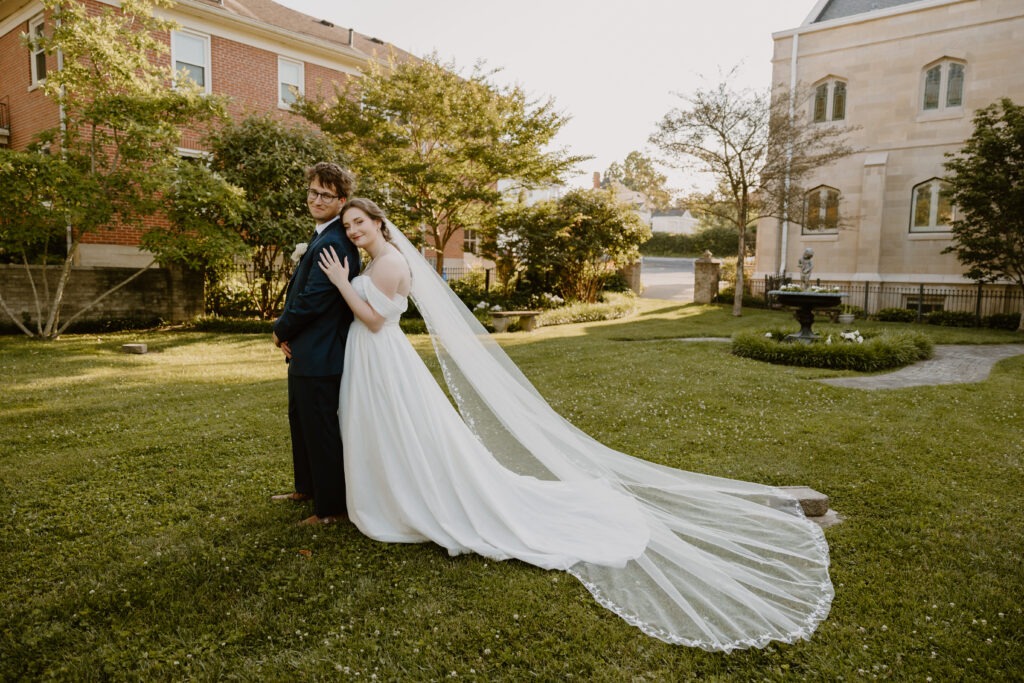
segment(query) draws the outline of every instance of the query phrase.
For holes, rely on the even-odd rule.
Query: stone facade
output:
[[[968,284],[956,255],[941,252],[952,243],[939,192],[932,196],[930,183],[944,177],[945,154],[957,151],[973,130],[973,113],[1005,96],[1024,103],[1024,4],[1019,0],[927,0],[910,3],[876,3],[863,12],[850,5],[851,14],[821,21],[815,18],[842,1],[820,2],[802,26],[774,34],[773,87],[777,94],[798,84],[822,89],[817,111],[814,96],[796,114],[826,125],[855,126],[846,139],[858,152],[830,167],[819,170],[805,187],[839,191],[837,229],[810,230],[799,224],[782,225],[775,219],[762,219],[758,227],[755,277],[782,273],[796,278],[799,255],[810,246],[815,252],[815,278],[833,282],[923,283],[931,286]]]

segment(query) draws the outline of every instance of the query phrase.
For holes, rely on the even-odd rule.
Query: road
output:
[[[693,301],[694,287],[694,258],[653,257],[645,256],[642,261],[641,282],[643,286],[643,298],[663,299],[688,303]]]

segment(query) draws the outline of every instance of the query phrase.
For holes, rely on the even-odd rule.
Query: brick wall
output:
[[[201,273],[174,268],[152,268],[121,289],[110,295],[78,319],[85,321],[101,321],[115,319],[146,319],[158,317],[167,322],[180,322],[204,313],[204,280]],[[126,279],[135,271],[129,268],[108,268],[74,267],[65,291],[61,310],[63,319],[67,319],[100,294]],[[37,315],[30,281],[23,265],[0,263],[0,295],[13,313],[23,320],[28,316],[34,326]],[[60,274],[60,267],[50,266],[45,269],[51,292],[56,285]],[[42,292],[43,266],[31,266],[31,275],[38,291]],[[0,324],[7,326],[10,322],[5,314],[0,311]],[[44,307],[43,318],[48,315]]]

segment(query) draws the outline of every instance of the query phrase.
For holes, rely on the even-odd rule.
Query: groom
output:
[[[353,176],[335,163],[320,162],[307,170],[307,208],[318,225],[289,281],[283,314],[273,324],[273,341],[283,352],[288,363],[288,413],[291,434],[295,492],[272,496],[275,500],[313,501],[315,514],[299,524],[329,524],[345,519],[346,507],[342,444],[339,423],[339,394],[347,334],[354,316],[336,288],[317,265],[320,252],[331,246],[351,264],[350,279],[357,275],[361,265],[357,249],[347,236],[338,215],[356,185]]]

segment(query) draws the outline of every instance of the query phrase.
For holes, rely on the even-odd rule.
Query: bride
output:
[[[675,470],[613,451],[572,426],[552,409],[410,243],[369,199],[351,198],[340,215],[349,238],[372,257],[371,265],[349,283],[348,265],[331,250],[322,254],[320,265],[356,315],[348,337],[341,392],[348,516],[364,535],[385,542],[436,542],[454,555],[470,551],[497,560],[515,558],[543,568],[565,570],[580,579],[598,602],[641,630],[666,642],[724,651],[808,638],[828,613],[834,592],[828,574],[828,548],[821,529],[805,519],[796,500],[771,487]],[[459,408],[455,410],[398,325],[411,297],[427,323],[448,387]]]

